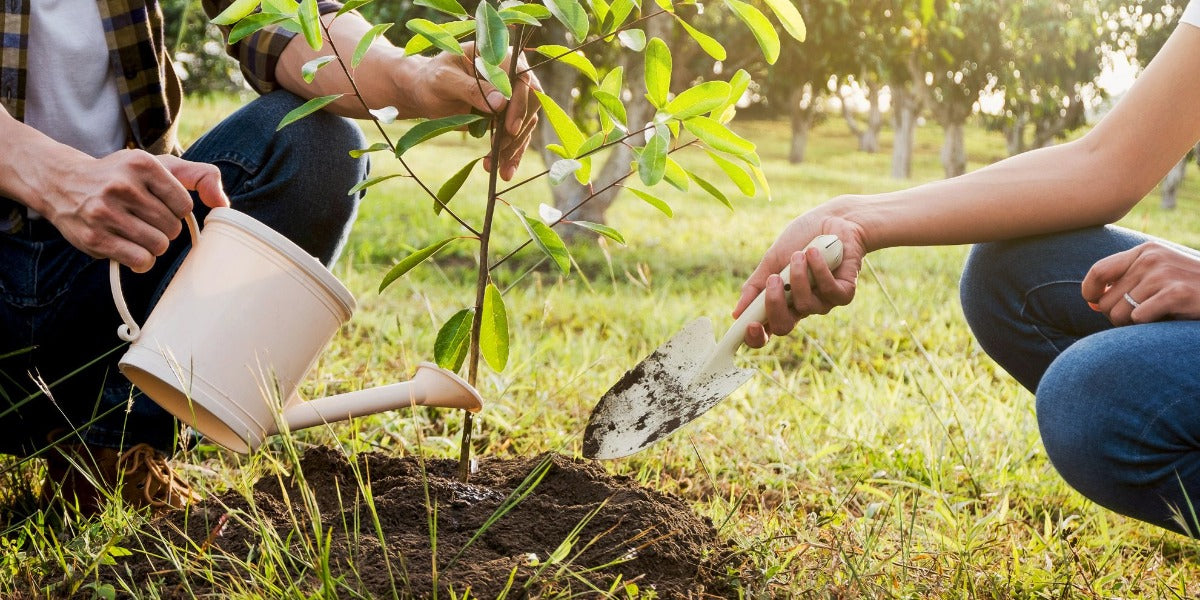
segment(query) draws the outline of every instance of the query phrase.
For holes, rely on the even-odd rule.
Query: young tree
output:
[[[303,66],[302,73],[310,79],[321,68],[338,68],[350,83],[350,91],[312,99],[282,119],[281,128],[348,95],[374,114],[383,141],[359,152],[389,152],[429,198],[434,212],[457,221],[463,233],[433,242],[402,258],[382,279],[380,291],[450,244],[470,243],[478,246],[473,302],[455,312],[440,329],[432,351],[439,365],[455,371],[465,368],[469,384],[476,385],[482,361],[497,372],[508,364],[510,331],[503,293],[493,277],[495,270],[522,249],[532,245],[544,254],[542,261],[569,275],[571,263],[570,251],[552,227],[562,224],[583,228],[624,244],[623,236],[608,225],[576,219],[582,207],[620,186],[669,215],[672,209],[648,190],[665,181],[682,189],[694,184],[732,208],[729,198],[712,183],[677,163],[672,155],[687,148],[704,152],[746,196],[756,194],[756,182],[765,185],[755,145],[728,128],[736,104],[751,82],[748,73],[738,70],[729,80],[700,81],[672,95],[672,52],[662,38],[646,34],[646,24],[656,19],[677,22],[715,59],[726,52],[718,40],[684,23],[671,0],[640,3],[636,0],[590,0],[586,6],[577,0],[480,2],[472,13],[455,0],[417,0],[443,14],[441,22],[413,18],[403,25],[415,34],[405,47],[407,55],[434,49],[471,59],[479,82],[487,81],[506,96],[512,96],[513,82],[526,73],[561,64],[584,75],[595,87],[578,89],[595,101],[583,115],[565,108],[547,93],[536,92],[545,119],[558,139],[544,148],[556,158],[543,173],[509,185],[500,185],[497,167],[490,170],[482,222],[470,223],[450,206],[470,175],[487,163],[498,167],[502,148],[504,113],[457,115],[420,122],[394,140],[382,126],[396,116],[394,107],[367,106],[355,84],[354,68],[390,24],[377,24],[352,48],[337,48]],[[267,25],[283,24],[301,31],[312,48],[319,49],[328,42],[328,22],[317,18],[317,0],[241,0],[214,21],[232,27],[230,37],[244,36]],[[465,127],[483,140],[484,156],[471,158],[445,182],[436,187],[410,168],[404,156],[427,140]],[[567,211],[545,211],[545,221],[529,215],[514,202],[523,187],[544,177],[556,185],[574,178],[587,192]],[[741,0],[723,0],[721,7],[734,13],[752,32],[769,63],[778,57],[781,39],[765,12]],[[617,67],[602,76],[589,56],[606,47],[638,54],[642,68],[636,85]],[[595,181],[594,155],[617,146],[627,146],[633,160],[623,164],[624,173],[601,185]],[[497,258],[491,244],[493,231],[507,212],[509,224],[524,229],[529,239]],[[791,38],[804,39],[804,22],[789,0],[765,0],[766,8],[778,18]],[[541,43],[529,65],[522,59],[536,31],[549,22],[559,22],[569,34],[560,44]],[[471,445],[472,417],[464,417],[459,468],[461,479],[467,479]],[[631,112],[627,101],[634,96],[633,84],[653,109],[644,117]],[[351,0],[339,14],[367,5],[372,0]],[[392,176],[380,176],[361,183],[356,189],[369,188]],[[459,40],[473,37],[470,55]]]

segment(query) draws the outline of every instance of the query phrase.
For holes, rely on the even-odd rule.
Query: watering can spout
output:
[[[411,406],[428,406],[461,409],[477,413],[482,407],[482,399],[476,390],[460,377],[429,362],[419,364],[413,380],[313,400],[293,403],[286,408],[282,416],[290,431]]]

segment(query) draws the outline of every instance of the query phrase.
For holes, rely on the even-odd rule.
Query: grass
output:
[[[683,432],[636,456],[606,466],[684,498],[739,546],[763,583],[749,592],[761,597],[908,598],[1179,598],[1200,596],[1198,549],[1193,542],[1098,508],[1073,491],[1053,471],[1038,440],[1032,397],[982,353],[968,331],[958,306],[956,282],[966,248],[893,248],[871,255],[872,270],[863,274],[855,304],[803,322],[799,332],[741,358],[762,373]],[[630,367],[692,318],[706,315],[726,324],[739,287],[787,219],[837,194],[885,191],[912,184],[889,179],[888,132],[881,155],[859,154],[844,126],[835,120],[816,129],[804,165],[788,165],[786,127],[780,122],[740,122],[737,130],[758,143],[775,198],[741,199],[733,213],[701,194],[666,194],[677,213],[672,220],[629,196],[612,209],[609,220],[629,241],[628,247],[587,243],[575,250],[579,268],[569,279],[539,268],[506,293],[513,338],[512,360],[505,373],[483,372],[479,386],[488,403],[476,422],[475,447],[480,456],[527,456],[551,449],[578,456],[584,424],[596,400]],[[449,217],[436,217],[414,183],[395,178],[371,190],[336,273],[358,297],[359,310],[321,359],[302,390],[309,398],[407,379],[418,362],[430,359],[438,325],[472,300],[469,246],[454,247],[379,295],[377,282],[400,255],[457,231]],[[347,450],[455,457],[460,416],[447,412],[392,413],[298,434],[306,442],[338,445]],[[76,525],[72,540],[34,534],[36,525],[0,539],[0,597],[35,581],[40,561],[101,562],[114,544],[104,535],[129,519],[111,510],[97,523]],[[255,477],[291,462],[284,443],[276,442],[248,460],[203,448],[188,459],[199,465],[189,473],[204,490],[248,489]],[[1192,173],[1175,212],[1163,212],[1152,195],[1123,220],[1125,225],[1200,247],[1200,186]],[[451,134],[410,154],[414,170],[436,186],[483,147]],[[938,179],[940,131],[932,124],[919,130],[914,182]],[[233,107],[229,99],[195,100],[185,118],[184,138],[193,138]],[[973,128],[966,141],[972,169],[1003,157],[1002,136]],[[500,212],[496,248],[505,253],[524,239],[515,219]],[[504,288],[537,262],[536,250],[526,250],[496,274]],[[540,181],[507,196],[531,212],[550,196]],[[454,203],[472,218],[482,210],[467,199],[482,197],[484,179],[476,175]],[[692,153],[683,159],[718,181],[718,168]],[[396,162],[375,154],[374,174],[396,172]],[[535,174],[543,167],[529,158],[518,176]],[[299,592],[279,583],[289,597]]]

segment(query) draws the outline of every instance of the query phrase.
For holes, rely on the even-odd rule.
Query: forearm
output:
[[[278,81],[286,90],[305,98],[310,98],[335,94],[347,94],[326,108],[337,114],[355,118],[371,118],[363,108],[363,101],[371,110],[393,105],[397,108],[401,119],[419,116],[413,94],[416,90],[404,83],[412,79],[412,75],[428,58],[417,56],[406,56],[403,50],[392,45],[382,37],[377,39],[356,69],[350,67],[350,62],[358,43],[372,25],[352,12],[336,18],[332,14],[323,16],[322,21],[329,29],[332,44],[327,41],[319,51],[314,51],[301,36],[293,37],[281,55],[275,74]],[[341,66],[336,61],[321,68],[311,83],[304,81],[301,72],[303,65],[318,57],[333,54],[334,46],[354,75],[354,82],[362,96],[362,103],[354,94],[354,89]]]
[[[1141,197],[1117,165],[1110,165],[1105,157],[1085,139],[1070,143],[1021,154],[960,177],[931,183],[905,190],[871,196],[842,197],[823,208],[832,216],[846,218],[862,225],[868,250],[905,245],[931,245],[972,243],[1021,237],[1113,222],[1125,214]]]
[[[81,152],[54,140],[33,128],[18,121],[0,107],[0,138],[7,141],[0,145],[0,195],[10,198],[43,214],[48,214],[46,182],[60,181],[69,173],[70,165],[88,157]]]

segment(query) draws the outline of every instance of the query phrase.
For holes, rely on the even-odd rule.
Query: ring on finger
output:
[[[1127,292],[1123,294],[1123,299],[1135,309],[1139,307],[1141,303],[1137,301]]]

